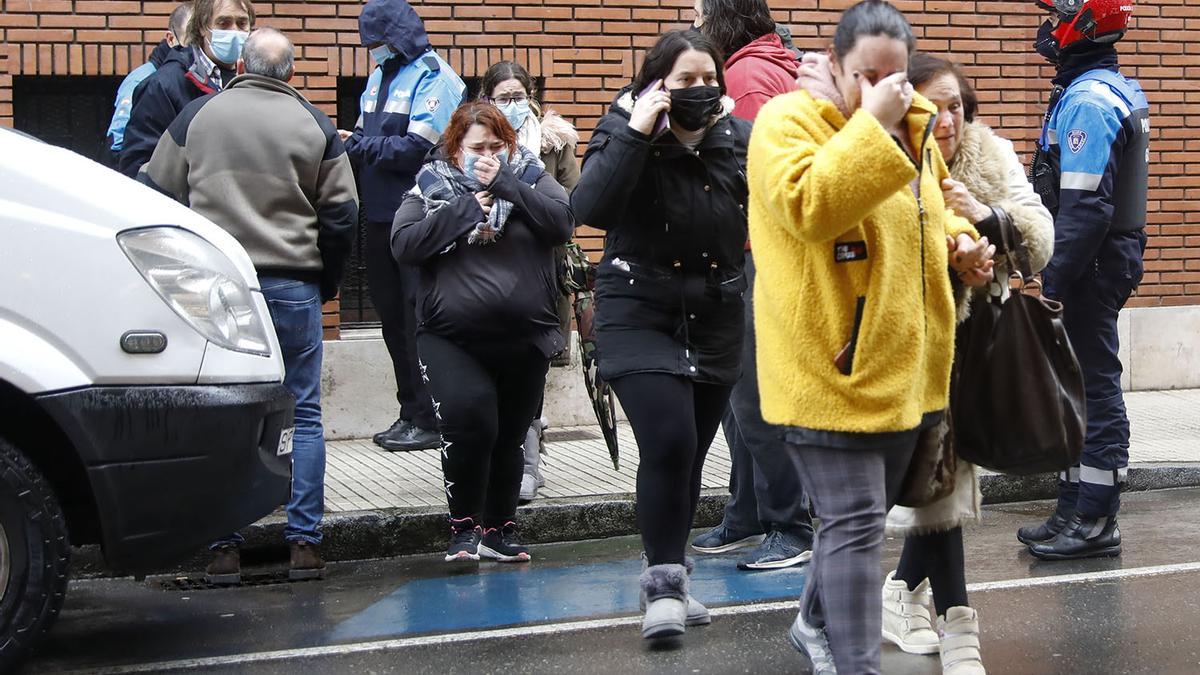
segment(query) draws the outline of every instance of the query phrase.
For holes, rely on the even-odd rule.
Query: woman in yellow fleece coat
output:
[[[949,173],[931,133],[937,110],[905,81],[908,59],[916,44],[910,27],[900,12],[883,0],[867,0],[845,11],[830,50],[830,85],[780,96],[765,105],[757,118],[749,149],[750,231],[759,268],[756,283],[759,385],[765,421],[784,426],[788,451],[796,454],[803,484],[821,521],[800,613],[788,634],[793,644],[812,659],[814,672],[878,673],[880,660],[881,602],[878,585],[884,525],[921,430],[937,424],[947,404],[955,324],[951,269],[964,284],[980,285],[990,280],[993,248],[966,222],[945,208],[940,183]]]

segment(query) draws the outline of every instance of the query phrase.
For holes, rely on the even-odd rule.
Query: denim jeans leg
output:
[[[287,508],[288,523],[285,529],[285,538],[289,541],[304,541],[318,545],[323,535],[317,530],[323,515],[326,451],[321,417],[320,384],[323,349],[319,284],[282,278],[264,277],[260,280],[278,337],[285,367],[284,384],[296,399],[294,437],[292,459],[292,492]]]

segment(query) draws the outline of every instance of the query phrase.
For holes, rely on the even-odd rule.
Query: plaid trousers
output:
[[[881,654],[881,554],[887,513],[894,504],[916,445],[916,433],[890,443],[854,449],[788,444],[789,451],[796,453],[803,486],[809,497],[814,515],[820,519],[801,607],[805,622],[814,627],[824,627],[838,672],[862,675],[879,673]]]

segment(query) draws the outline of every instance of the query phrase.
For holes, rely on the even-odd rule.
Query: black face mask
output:
[[[707,126],[713,116],[721,109],[721,98],[720,89],[715,86],[696,86],[694,87],[670,90],[671,105],[669,116],[680,127],[688,131],[697,131]]]
[[[1060,49],[1057,41],[1052,34],[1055,28],[1052,20],[1048,19],[1040,26],[1034,46],[1037,52],[1045,58],[1049,63],[1057,65],[1060,57]]]

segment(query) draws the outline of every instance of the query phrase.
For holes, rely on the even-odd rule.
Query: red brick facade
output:
[[[578,125],[585,139],[617,89],[630,81],[641,52],[661,31],[691,23],[693,0],[419,0],[412,2],[426,22],[434,45],[464,77],[478,76],[495,60],[515,57],[546,82],[545,100]],[[1200,6],[1185,0],[1136,0],[1135,27],[1120,47],[1126,72],[1139,78],[1152,104],[1153,126],[1150,221],[1146,276],[1135,305],[1197,305],[1200,294],[1200,174],[1190,167],[1200,159],[1200,126],[1185,118],[1186,110],[1200,111],[1200,91],[1192,82],[1200,77]],[[162,32],[174,2],[131,0],[5,0],[0,18],[0,125],[13,125],[13,75],[122,75],[141,63]],[[922,50],[951,54],[965,66],[980,92],[982,119],[1016,141],[1020,152],[1028,153],[1040,121],[1050,71],[1029,48],[1041,17],[1031,2],[925,0],[895,0],[913,22]],[[258,23],[286,31],[298,46],[296,83],[314,103],[334,115],[337,77],[369,74],[368,54],[358,46],[357,23],[360,3],[353,0],[257,3]],[[771,0],[777,19],[791,26],[799,48],[823,49],[840,12],[854,0]],[[597,233],[584,231],[581,236],[593,251],[601,244]]]

